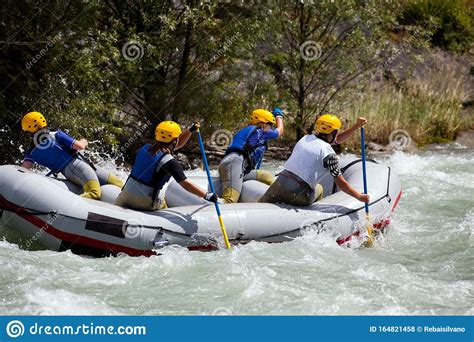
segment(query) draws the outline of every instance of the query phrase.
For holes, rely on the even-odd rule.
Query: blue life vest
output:
[[[53,137],[49,137],[46,139],[42,140],[40,144],[33,149],[30,153],[30,157],[37,163],[50,169],[53,173],[57,173],[62,172],[67,165],[71,162],[74,157],[75,153],[70,149],[66,147],[61,146],[55,141]]]
[[[257,131],[258,127],[253,125],[249,125],[249,126],[242,129],[237,132],[233,138],[230,146],[226,149],[225,155],[235,152],[243,155],[247,162],[247,166],[245,172],[247,173],[251,170],[260,168],[263,158],[264,154],[267,149],[267,144],[265,143],[255,146],[251,146],[248,141],[252,134]]]
[[[264,155],[268,148],[267,144],[265,142],[265,144],[256,148],[255,149],[252,155],[253,159],[255,163],[255,169],[260,169],[261,165],[262,164]]]
[[[165,155],[161,150],[155,155],[151,155],[148,151],[152,144],[145,144],[139,151],[135,159],[135,163],[134,164],[130,174],[131,178],[136,180],[141,183],[159,190],[163,187],[166,182],[170,179],[171,175],[164,177],[164,179],[158,180],[156,178],[157,171],[157,167],[160,161]]]

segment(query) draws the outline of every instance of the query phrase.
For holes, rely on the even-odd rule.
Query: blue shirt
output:
[[[50,135],[53,140],[62,147],[73,150],[72,149],[72,147],[75,141],[77,140],[73,138],[73,137],[62,131],[59,130],[55,132],[50,132]],[[31,157],[31,153],[32,149],[28,149],[30,150],[25,151],[24,157],[24,161],[37,162]]]
[[[265,133],[263,129],[257,128],[250,136],[248,140],[248,143],[253,147],[260,146],[264,144],[266,142],[270,140],[276,139],[279,137],[279,133],[278,129],[273,129],[269,130]]]

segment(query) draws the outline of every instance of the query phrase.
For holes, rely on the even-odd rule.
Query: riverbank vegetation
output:
[[[281,106],[285,111],[286,132],[284,142],[290,146],[305,133],[311,131],[314,120],[320,113],[335,112],[348,126],[358,115],[366,116],[370,121],[367,131],[368,139],[385,145],[393,129],[405,129],[418,144],[451,141],[460,130],[472,128],[474,33],[472,0],[345,1],[261,2],[106,0],[83,2],[63,1],[6,1],[0,10],[3,19],[0,28],[0,138],[2,163],[17,161],[21,156],[19,146],[25,147],[28,139],[20,130],[19,120],[24,113],[33,110],[44,112],[52,127],[60,127],[76,136],[83,136],[96,143],[90,147],[121,155],[129,162],[137,147],[151,137],[155,125],[161,120],[172,119],[185,125],[200,119],[207,138],[217,129],[234,130],[243,125],[252,108]],[[353,139],[347,146],[357,147],[357,139]]]

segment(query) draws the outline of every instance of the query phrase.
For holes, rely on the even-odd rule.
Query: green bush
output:
[[[432,33],[431,42],[433,45],[448,50],[458,52],[467,52],[474,40],[474,6],[471,2],[464,0],[409,0],[404,3],[402,13],[399,19],[401,24],[408,25],[418,25],[430,29]]]

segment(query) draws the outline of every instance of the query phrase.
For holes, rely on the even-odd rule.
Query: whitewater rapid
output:
[[[330,237],[309,232],[304,236],[291,242],[279,244],[251,243],[228,250],[212,252],[191,252],[183,248],[172,246],[164,248],[161,255],[148,258],[123,256],[97,259],[78,256],[71,253],[40,250],[37,245],[26,251],[10,241],[21,241],[21,237],[0,226],[0,267],[0,314],[19,315],[104,314],[157,315],[172,314],[194,315],[223,314],[321,315],[472,315],[474,299],[474,150],[458,148],[430,151],[413,154],[399,153],[375,158],[388,165],[401,177],[403,194],[387,232],[374,249],[355,249],[341,248]],[[269,164],[270,171],[279,171],[279,165]],[[205,174],[194,170],[191,174]]]

